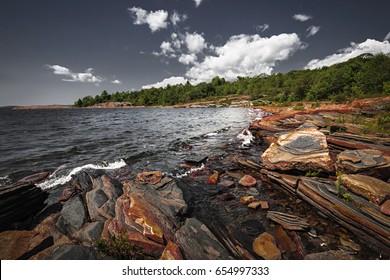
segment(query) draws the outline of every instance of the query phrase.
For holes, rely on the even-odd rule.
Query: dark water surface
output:
[[[177,168],[183,160],[190,157],[207,156],[228,141],[240,145],[240,141],[237,137],[251,121],[262,116],[262,111],[240,108],[203,108],[181,109],[168,108],[112,109],[77,109],[13,110],[9,108],[0,108],[0,187],[28,175],[43,171],[49,171],[53,173],[51,181],[46,183],[46,187],[52,187],[76,172],[84,166],[111,169],[118,168],[126,164],[140,170],[158,170],[170,173],[181,172]]]

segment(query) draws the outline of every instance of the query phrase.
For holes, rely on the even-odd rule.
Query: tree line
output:
[[[80,107],[86,107],[107,102],[127,102],[134,106],[168,106],[199,101],[212,100],[228,96],[238,96],[247,95],[252,100],[266,100],[274,102],[315,101],[332,100],[338,102],[367,97],[390,95],[390,54],[363,54],[346,62],[313,70],[294,70],[287,73],[280,73],[269,75],[261,75],[253,77],[237,77],[237,81],[229,82],[218,76],[213,78],[211,82],[192,85],[190,83],[168,86],[164,88],[155,88],[132,91],[117,92],[110,94],[104,90],[100,95],[83,97],[77,100],[74,105]]]

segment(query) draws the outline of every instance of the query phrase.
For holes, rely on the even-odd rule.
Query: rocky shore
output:
[[[171,177],[158,171],[146,171],[134,176],[128,166],[114,172],[99,170],[84,170],[73,177],[69,183],[50,192],[35,188],[36,183],[44,179],[50,174],[42,173],[23,179],[0,191],[0,200],[2,221],[0,236],[0,259],[115,259],[122,258],[145,259],[380,259],[390,259],[390,142],[389,131],[375,133],[374,128],[368,129],[367,124],[375,122],[375,115],[381,112],[388,115],[390,106],[390,98],[357,101],[349,105],[323,106],[319,108],[300,110],[292,108],[262,108],[275,114],[251,124],[249,130],[255,138],[252,144],[240,147],[227,143],[222,145],[219,153],[186,162],[188,169],[197,167],[198,171],[180,179]]]

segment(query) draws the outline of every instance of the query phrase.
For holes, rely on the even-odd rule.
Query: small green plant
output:
[[[304,107],[303,103],[297,103],[294,108],[294,110],[296,110],[300,111],[305,110],[305,105]]]
[[[348,193],[343,193],[342,196],[343,200],[347,202],[352,202],[352,196]]]
[[[336,122],[339,123],[346,123],[346,119],[344,115],[340,114],[340,116],[339,114]]]
[[[145,259],[145,254],[142,249],[136,246],[128,240],[128,238],[123,233],[117,237],[112,235],[108,240],[100,239],[96,241],[94,245],[98,250],[99,254],[104,257],[109,257],[118,260],[141,260]]]
[[[318,177],[321,172],[319,171],[308,171],[307,173],[306,171],[305,177]]]
[[[320,102],[319,103],[318,101],[314,103],[310,106],[314,109],[315,108],[319,108],[321,106]]]

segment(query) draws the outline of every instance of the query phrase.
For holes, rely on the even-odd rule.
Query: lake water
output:
[[[237,137],[253,120],[263,116],[263,112],[259,110],[240,108],[190,108],[186,109],[168,108],[110,109],[75,109],[13,110],[9,108],[0,108],[0,187],[26,176],[43,171],[52,172],[51,179],[40,185],[45,188],[49,188],[64,182],[83,167],[114,169],[127,165],[138,171],[155,170],[178,175],[184,174],[185,170],[181,170],[179,166],[187,158],[207,156],[220,149],[222,143],[228,142],[240,146],[244,140]]]

